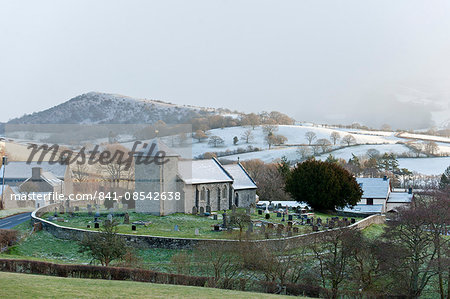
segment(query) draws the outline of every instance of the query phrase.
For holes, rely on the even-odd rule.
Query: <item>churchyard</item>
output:
[[[118,206],[108,209],[97,206],[91,206],[86,208],[55,209],[55,211],[44,214],[42,218],[62,226],[91,230],[100,230],[103,222],[115,220],[118,224],[118,232],[126,234],[147,235],[180,238],[231,239],[237,239],[245,234],[245,238],[252,239],[269,239],[287,237],[349,225],[358,221],[363,218],[352,218],[313,212],[303,213],[294,210],[274,209],[269,211],[253,208],[237,208],[212,213],[201,211],[197,215],[177,213],[165,216],[160,216],[138,213],[131,210],[126,210]]]

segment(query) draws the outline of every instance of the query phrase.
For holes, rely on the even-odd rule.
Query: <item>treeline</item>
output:
[[[293,125],[296,121],[285,114],[275,111],[270,112],[262,112],[258,114],[253,113],[247,114],[240,114],[239,117],[235,117],[219,115],[211,115],[192,119],[192,130],[195,131],[199,130],[204,131],[212,129],[229,127],[240,126],[250,126],[253,128],[260,125],[270,124],[271,125]]]

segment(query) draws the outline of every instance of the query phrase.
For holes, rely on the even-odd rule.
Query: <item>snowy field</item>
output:
[[[330,136],[332,132],[338,132],[341,139],[348,134],[354,137],[358,145],[335,150],[331,154],[337,158],[350,159],[353,154],[357,156],[365,156],[368,149],[375,149],[382,153],[391,153],[400,154],[407,153],[411,150],[398,142],[411,142],[411,139],[401,138],[393,132],[324,127],[316,125],[304,123],[300,125],[280,125],[274,134],[284,135],[287,139],[286,144],[280,147],[274,146],[269,150],[264,138],[266,135],[260,125],[253,130],[249,127],[233,127],[210,130],[206,132],[208,136],[218,136],[224,140],[224,144],[217,147],[208,144],[208,140],[201,142],[189,138],[183,147],[174,144],[175,137],[162,137],[163,141],[176,152],[185,158],[195,158],[207,152],[220,152],[246,150],[249,146],[261,149],[259,151],[223,156],[219,158],[235,161],[238,159],[243,160],[259,159],[267,163],[278,161],[284,156],[291,161],[298,161],[300,157],[297,151],[299,145],[307,145],[308,141],[305,136],[306,132],[313,131],[316,135],[315,143],[318,139],[325,138],[331,141]],[[405,168],[425,174],[439,174],[450,165],[450,156],[440,158],[403,158],[399,159],[400,167]],[[450,138],[439,137],[429,135],[404,133],[400,136],[422,139],[416,143],[424,144],[429,140],[436,140],[440,153],[450,153]],[[133,136],[121,135],[119,139],[125,147],[131,148],[134,143],[129,141]],[[251,131],[252,138],[247,144],[241,137],[247,129]],[[26,145],[26,135],[22,134],[16,138],[16,142]],[[108,141],[107,139],[98,139],[93,143],[100,144]],[[329,153],[316,157],[324,161]],[[239,140],[235,146],[233,141],[235,135]],[[334,147],[341,147],[340,139]],[[17,153],[17,150],[10,148],[11,152]]]
[[[450,157],[440,157],[436,158],[398,158],[400,168],[406,168],[411,171],[416,172],[427,175],[439,175],[443,173],[446,168],[450,166]]]

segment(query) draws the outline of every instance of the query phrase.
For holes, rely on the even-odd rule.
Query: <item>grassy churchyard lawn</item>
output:
[[[119,222],[118,229],[119,233],[143,235],[148,235],[168,237],[193,238],[220,239],[237,239],[239,234],[236,227],[232,232],[222,231],[214,231],[214,225],[223,223],[222,211],[217,213],[218,219],[214,221],[213,216],[203,216],[179,213],[166,216],[158,216],[136,213],[129,209],[129,214],[130,224],[124,224],[124,211],[112,212],[112,218]],[[72,214],[66,213],[62,214],[58,212],[56,218],[53,213],[47,213],[41,217],[59,225],[90,230],[99,230],[94,228],[95,216],[95,212],[89,215],[85,208]],[[250,234],[250,239],[264,239],[265,235],[260,232],[261,221],[287,225],[288,218],[286,215],[284,223],[281,217],[277,217],[277,213],[270,213],[270,219],[265,219],[265,214],[259,215],[256,210],[250,217],[254,223],[254,232]],[[304,221],[304,225],[301,225],[302,221],[293,216],[293,227],[298,227],[298,234],[302,234],[312,232],[312,227]],[[321,218],[323,223],[326,223],[326,219],[334,216],[320,213],[312,213],[310,217]],[[101,222],[107,219],[109,211],[105,210],[100,210],[98,219],[101,227]],[[268,238],[277,238],[275,228]],[[139,222],[143,224],[137,224],[134,232],[131,224]],[[231,209],[226,215],[232,215]],[[244,232],[248,229],[246,224]],[[357,221],[363,218],[356,218]],[[198,235],[195,233],[198,228]]]
[[[0,279],[1,283],[0,294],[0,298],[56,298],[60,297],[67,298],[209,298],[237,298],[288,298],[292,296],[275,295],[269,294],[235,291],[210,288],[172,285],[125,281],[117,281],[94,279],[67,278],[27,274],[0,272]],[[307,298],[305,297],[296,297],[299,298]]]

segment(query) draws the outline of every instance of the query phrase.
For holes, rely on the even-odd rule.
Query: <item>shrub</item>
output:
[[[16,230],[4,229],[0,229],[0,249],[4,247],[12,246],[16,241],[18,236],[18,232]]]

